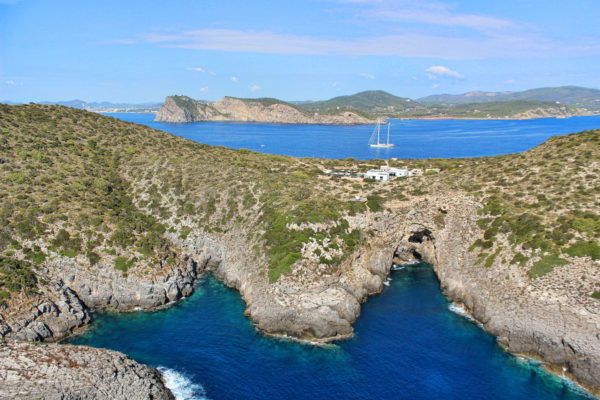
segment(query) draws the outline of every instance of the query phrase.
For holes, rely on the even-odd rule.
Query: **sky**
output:
[[[126,102],[161,102],[167,95],[182,94],[198,99],[216,100],[225,95],[240,97],[274,97],[286,100],[320,100],[367,90],[383,90],[399,96],[413,98],[442,93],[458,94],[474,90],[491,91],[516,91],[539,87],[570,85],[600,88],[600,0],[504,0],[500,1],[460,0],[449,1],[365,0],[292,1],[254,0],[88,1],[0,0],[0,100],[21,102],[72,100]]]

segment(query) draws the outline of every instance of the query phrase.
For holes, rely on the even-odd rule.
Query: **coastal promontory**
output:
[[[375,121],[351,111],[339,111],[335,113],[321,114],[317,112],[309,112],[297,106],[280,100],[268,98],[256,99],[244,99],[229,97],[225,97],[215,102],[208,102],[198,101],[185,96],[169,96],[156,114],[155,121],[163,122],[178,123],[205,121],[227,121],[273,123],[294,124],[315,124],[338,125],[370,124]]]

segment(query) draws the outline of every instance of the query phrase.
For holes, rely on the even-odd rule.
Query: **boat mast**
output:
[[[377,123],[377,128],[378,134],[377,145],[381,144],[380,143],[380,121],[378,118]]]
[[[390,128],[390,124],[388,120],[388,130],[387,139],[387,143],[389,146],[389,142]]]

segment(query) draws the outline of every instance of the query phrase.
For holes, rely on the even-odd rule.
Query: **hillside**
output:
[[[325,101],[308,102],[304,102],[298,105],[303,108],[310,111],[322,113],[332,113],[338,110],[351,110],[368,115],[375,115],[384,114],[387,112],[399,112],[418,105],[413,100],[395,96],[384,91],[379,90],[377,91],[365,91],[353,95],[336,97]]]
[[[419,258],[433,264],[445,294],[464,307],[510,351],[538,357],[595,391],[600,391],[600,348],[596,334],[600,319],[600,214],[600,130],[556,137],[522,154],[470,159],[390,160],[388,165],[416,170],[414,176],[382,184],[355,178],[324,174],[325,170],[365,171],[380,164],[374,161],[302,159],[208,146],[145,127],[84,111],[55,106],[30,104],[19,106],[0,105],[0,197],[3,203],[0,212],[0,336],[7,339],[58,340],[91,322],[91,310],[153,310],[189,296],[201,274],[211,273],[241,293],[246,304],[245,313],[262,333],[326,341],[351,336],[363,302],[381,290],[392,264]]]
[[[600,90],[596,89],[573,86],[563,86],[561,87],[551,87],[532,89],[519,92],[482,92],[478,91],[457,95],[444,94],[427,96],[419,99],[417,101],[428,104],[456,104],[507,101],[522,100],[533,100],[547,102],[559,102],[574,106],[586,108],[593,110],[600,110]]]
[[[475,118],[479,119],[496,118],[507,118],[524,119],[554,117],[567,117],[577,115],[590,115],[591,112],[566,104],[559,104],[555,102],[528,100],[518,100],[456,104],[422,104],[407,98],[398,97],[382,91],[366,91],[354,95],[337,97],[326,101],[312,102],[304,102],[293,104],[272,98],[244,99],[225,97],[216,102],[197,101],[186,96],[169,96],[156,115],[155,121],[179,123],[203,121],[227,121],[308,124],[372,124],[378,118]]]

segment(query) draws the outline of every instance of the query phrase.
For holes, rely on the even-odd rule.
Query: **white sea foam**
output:
[[[476,322],[475,320],[462,305],[451,303],[448,307],[449,310],[469,320],[469,321]],[[483,329],[483,325],[477,321],[477,325]]]
[[[165,379],[167,388],[169,388],[177,400],[203,400],[208,399],[204,389],[200,384],[196,384],[180,372],[164,367],[157,367]]]
[[[470,317],[470,315],[469,315],[464,307],[464,306],[453,303],[451,303],[450,305],[449,303],[448,309],[453,312],[464,317]]]

